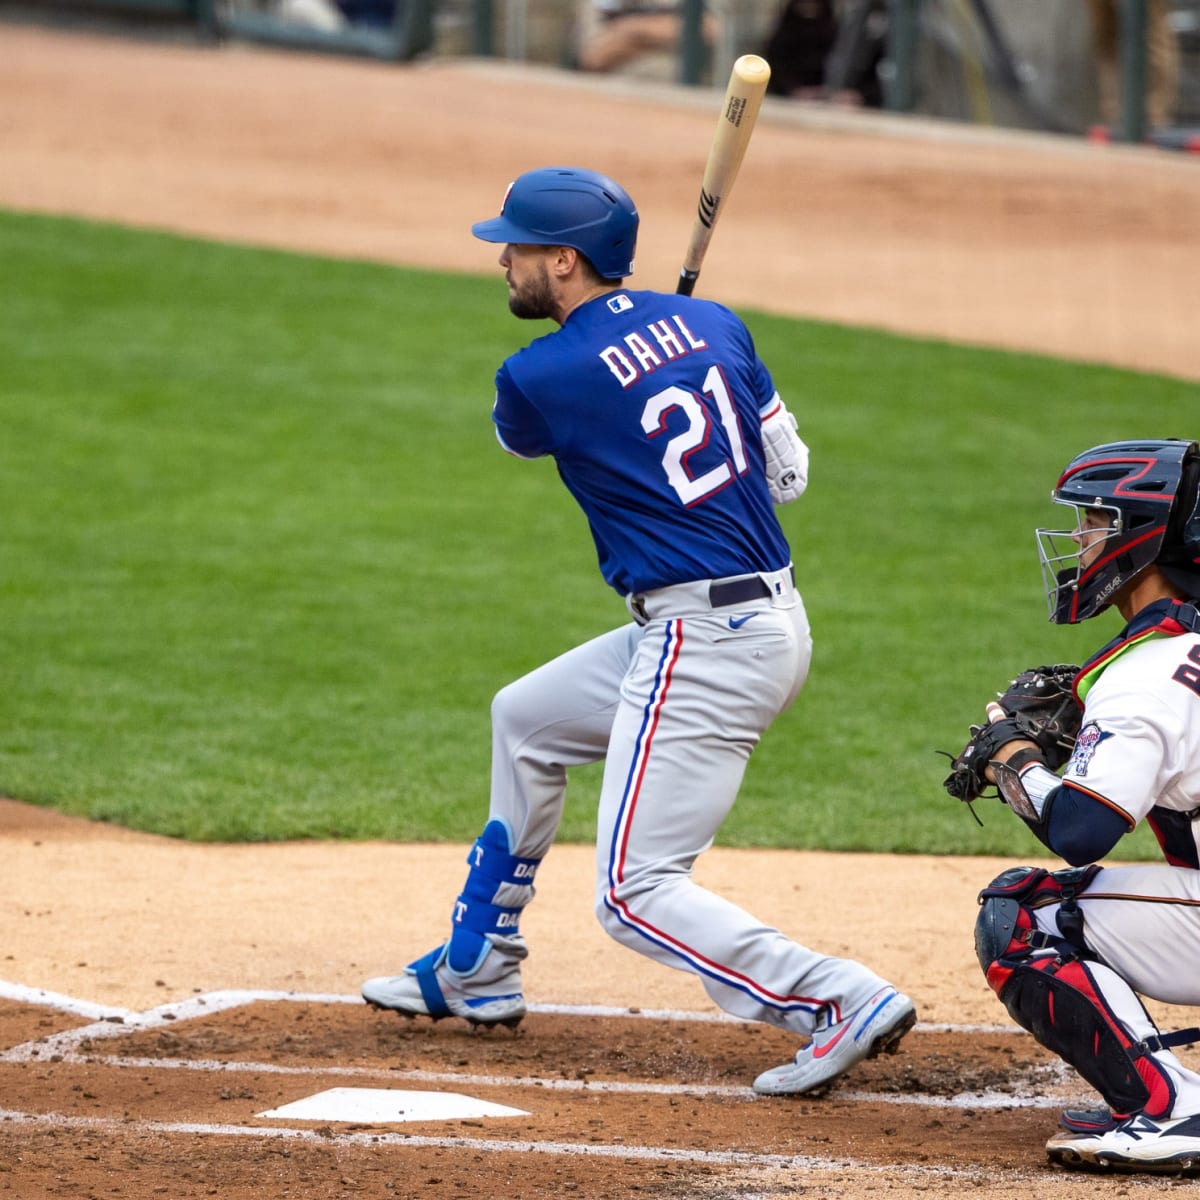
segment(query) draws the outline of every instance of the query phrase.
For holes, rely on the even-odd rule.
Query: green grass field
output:
[[[502,282],[234,248],[66,220],[0,213],[0,656],[0,793],[100,820],[196,840],[260,840],[308,837],[470,840],[486,815],[490,696],[513,677],[626,617],[621,601],[601,582],[585,523],[548,462],[522,463],[500,452],[491,429],[492,374],[503,357],[541,331],[508,315]],[[1127,436],[1195,436],[1200,387],[1175,380],[745,313],[813,454],[810,493],[782,513],[817,641],[813,673],[799,701],[766,735],[721,840],[724,844],[940,853],[1041,854],[1031,835],[994,800],[982,805],[983,829],[941,789],[946,762],[993,693],[1024,665],[1077,660],[1116,631],[1116,614],[1069,630],[1048,624],[1032,529],[1057,520],[1046,497],[1062,464],[1086,445]],[[560,839],[589,842],[599,768],[574,773]],[[1141,858],[1152,844],[1139,833],[1126,852]]]

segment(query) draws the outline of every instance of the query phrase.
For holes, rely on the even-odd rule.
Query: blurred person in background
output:
[[[823,101],[851,107],[882,107],[883,99],[877,68],[884,54],[888,16],[884,0],[871,4],[859,31],[839,44],[839,32],[844,34],[845,6],[836,0],[785,0],[761,52],[772,68],[767,94],[790,98]]]
[[[580,70],[595,72],[613,72],[644,67],[650,73],[672,78],[683,28],[683,5],[679,0],[586,0],[579,5],[576,62]],[[702,28],[705,43],[710,49],[715,40],[715,22],[711,14],[705,12]]]
[[[1180,54],[1177,39],[1171,24],[1171,5],[1168,0],[1147,0],[1146,37],[1146,120],[1149,127],[1160,128],[1173,124],[1180,65]],[[1111,128],[1118,123],[1121,103],[1120,78],[1121,0],[1089,0],[1098,73],[1100,118],[1101,123]]]

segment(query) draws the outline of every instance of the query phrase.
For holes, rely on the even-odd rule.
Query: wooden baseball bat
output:
[[[746,54],[734,61],[703,176],[696,217],[685,252],[676,293],[691,296],[717,221],[742,163],[763,99],[771,71],[768,62],[758,55]]]

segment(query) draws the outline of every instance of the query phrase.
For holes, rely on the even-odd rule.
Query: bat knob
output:
[[[768,81],[771,73],[770,64],[762,57],[755,54],[747,54],[739,57],[734,63],[733,72],[740,80],[752,84],[764,83]]]

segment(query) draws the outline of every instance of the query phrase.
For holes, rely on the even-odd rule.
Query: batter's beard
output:
[[[518,288],[510,287],[509,304],[510,312],[519,319],[547,319],[553,316],[555,308],[548,271],[544,262],[538,262],[537,273]]]

